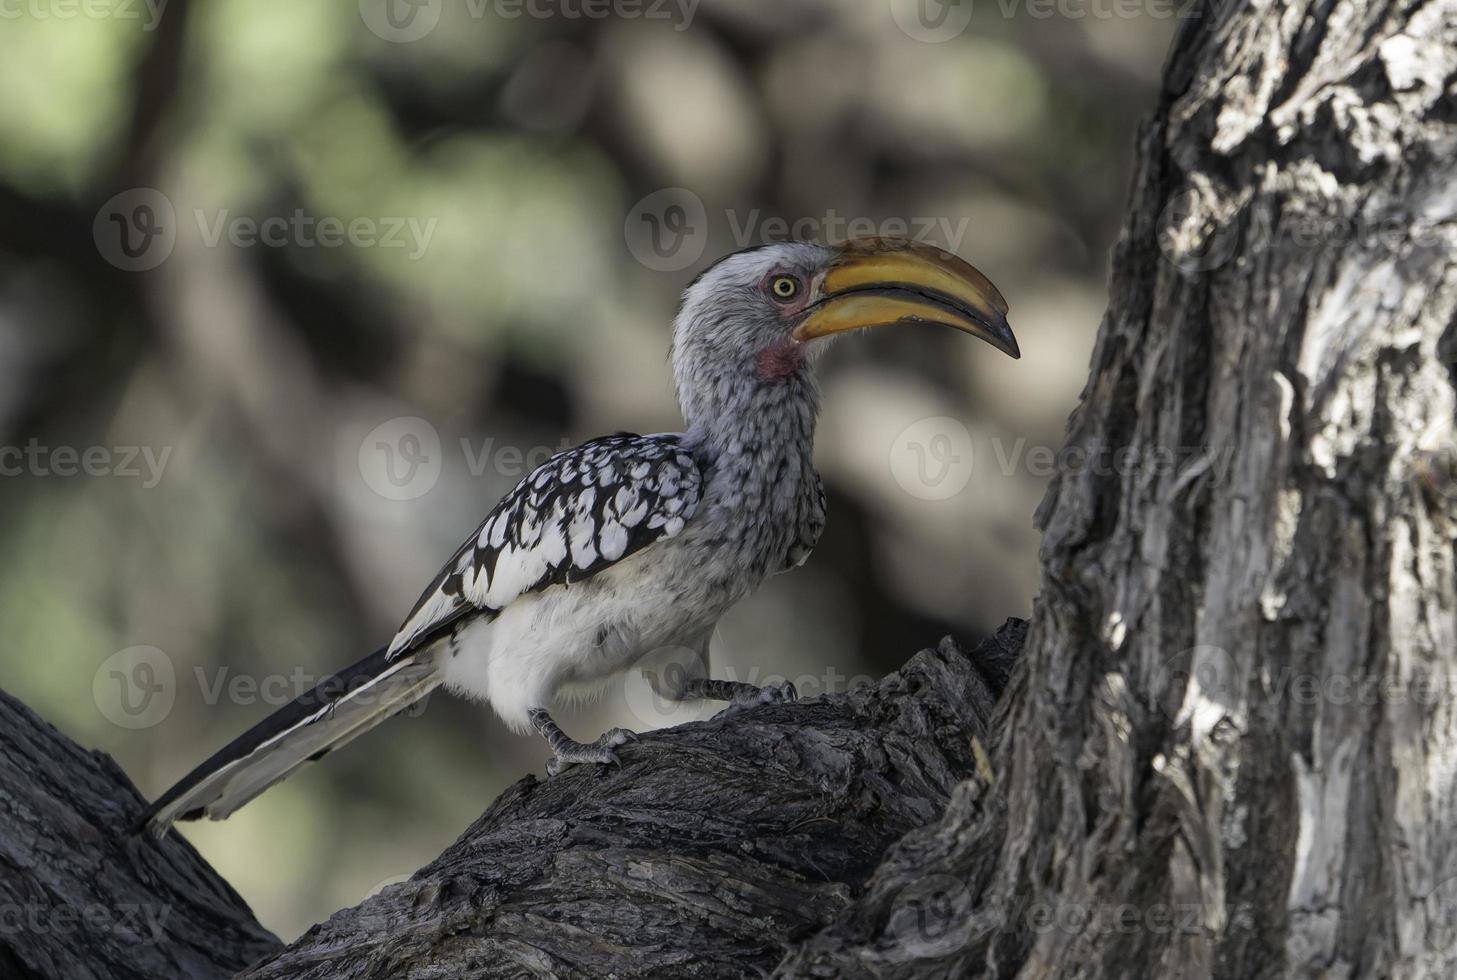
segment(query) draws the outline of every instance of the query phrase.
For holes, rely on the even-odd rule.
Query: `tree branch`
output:
[[[7,980],[204,978],[224,978],[279,947],[279,941],[256,922],[245,903],[178,834],[161,841],[127,832],[145,801],[108,755],[81,749],[9,695],[0,691],[0,976]]]
[[[242,976],[247,978],[552,977],[658,976],[738,977],[771,970],[791,944],[821,929],[853,898],[890,843],[937,818],[955,786],[977,769],[977,743],[987,740],[996,697],[1023,639],[1024,624],[1013,619],[968,658],[949,640],[919,655],[875,686],[787,705],[764,706],[651,734],[625,748],[623,768],[578,767],[546,782],[529,775],[509,790],[447,851],[411,879],[338,914]]]

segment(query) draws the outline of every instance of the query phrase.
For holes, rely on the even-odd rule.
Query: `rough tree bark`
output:
[[[153,980],[170,977],[226,977],[282,945],[255,921],[246,905],[177,834],[161,841],[127,832],[146,801],[109,757],[80,749],[4,692],[0,692],[0,979],[9,980]]]
[[[956,785],[974,771],[999,691],[1026,629],[1022,621],[1012,621],[968,657],[949,641],[919,655],[874,687],[785,706],[767,706],[648,735],[624,749],[622,768],[579,767],[545,782],[528,776],[505,794],[433,864],[357,907],[343,911],[244,975],[239,980],[541,977],[736,977],[768,973],[791,943],[824,927],[864,883],[888,844],[936,818]]]
[[[1115,257],[1110,304],[1058,478],[1042,509],[1044,580],[1019,669],[991,727],[988,701],[1015,633],[968,661],[949,646],[920,656],[871,692],[756,710],[752,718],[656,734],[628,751],[627,767],[517,785],[435,863],[256,966],[247,977],[730,976],[933,978],[969,975],[1128,977],[1450,977],[1457,971],[1457,721],[1454,538],[1457,534],[1457,263],[1457,0],[1251,0],[1194,10],[1172,49],[1160,104],[1140,141],[1130,217]],[[0,962],[48,976],[5,935]],[[187,851],[170,860],[233,904]],[[115,845],[63,833],[51,852]],[[245,916],[230,928],[267,953],[267,940]],[[27,888],[40,874],[0,850]],[[23,768],[0,784],[9,808]],[[168,876],[145,873],[151,888],[175,888]]]
[[[333,917],[285,950],[253,921],[248,909],[174,833],[162,843],[130,830],[145,802],[105,755],[81,751],[5,695],[0,695],[0,877],[0,978],[222,978],[253,962],[245,978],[410,978],[667,976],[732,977],[771,970],[791,943],[826,926],[867,879],[888,844],[939,815],[954,787],[985,762],[990,718],[1025,636],[1025,621],[1011,620],[968,656],[950,641],[918,655],[878,685],[792,705],[760,707],[650,735],[624,748],[622,768],[580,767],[545,782],[529,775],[506,793],[448,850],[413,878]]]

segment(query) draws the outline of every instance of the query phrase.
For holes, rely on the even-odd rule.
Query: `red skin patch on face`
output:
[[[804,359],[801,344],[786,336],[773,342],[757,354],[757,372],[760,378],[767,381],[782,380],[788,377],[801,367]]]

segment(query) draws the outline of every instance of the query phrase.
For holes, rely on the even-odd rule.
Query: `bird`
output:
[[[685,289],[673,324],[669,360],[685,428],[677,433],[608,435],[558,453],[527,475],[501,499],[428,585],[388,644],[307,692],[224,747],[147,807],[136,824],[162,836],[177,820],[223,819],[282,779],[418,702],[439,687],[484,702],[515,732],[538,732],[550,748],[548,778],[575,765],[620,763],[618,750],[637,736],[614,728],[591,742],[575,742],[551,717],[557,699],[591,695],[633,668],[644,671],[659,696],[681,701],[711,699],[736,707],[794,700],[798,694],[789,683],[765,686],[710,678],[709,640],[720,617],[770,576],[804,564],[826,524],[826,496],[811,459],[820,400],[815,367],[831,339],[851,331],[901,324],[938,324],[978,337],[1013,359],[1021,354],[1007,320],[1007,303],[985,275],[955,254],[918,240],[872,237],[831,244],[797,240],[758,245],[722,257]]]

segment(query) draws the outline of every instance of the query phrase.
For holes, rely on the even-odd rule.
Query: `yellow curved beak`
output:
[[[887,238],[853,239],[837,247],[840,255],[823,277],[818,298],[806,309],[792,336],[802,342],[851,330],[903,323],[932,323],[944,325],[977,336],[1015,359],[1021,354],[1006,319],[1007,302],[985,276],[958,256],[922,242]]]

